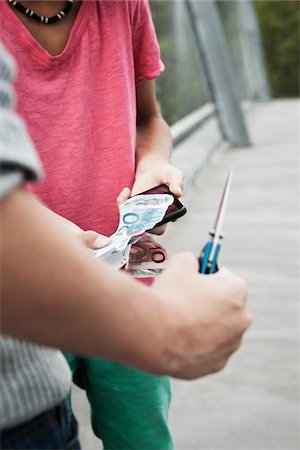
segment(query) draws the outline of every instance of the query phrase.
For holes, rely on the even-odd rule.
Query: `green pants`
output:
[[[169,450],[173,449],[172,439],[168,427],[168,413],[171,396],[169,378],[154,376],[120,364],[96,358],[77,356],[69,353],[65,355],[73,374],[73,382],[85,390],[91,406],[91,416],[93,431],[102,441],[105,449],[124,450]]]

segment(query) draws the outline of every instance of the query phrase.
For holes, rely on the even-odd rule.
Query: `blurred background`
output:
[[[248,12],[249,5],[245,8],[243,0],[219,0],[214,2],[224,31],[234,67],[236,77],[234,81],[237,85],[240,98],[252,100],[262,99],[266,95],[257,84],[256,78],[260,76],[259,72],[265,70],[269,85],[269,90],[268,94],[272,93],[272,97],[298,97],[299,90],[299,1],[291,0],[258,0],[251,2],[257,22],[254,26]],[[161,103],[163,113],[170,126],[192,112],[211,99],[203,66],[204,62],[200,60],[192,30],[192,24],[184,1],[176,0],[150,0],[153,17],[161,48],[162,58],[166,66],[166,71],[162,74],[157,83],[158,97]],[[256,67],[255,53],[262,52],[264,56],[264,63],[262,67]]]
[[[234,177],[224,225],[225,236],[221,252],[220,263],[243,276],[247,283],[249,294],[248,304],[254,318],[253,325],[245,337],[242,347],[221,373],[190,382],[172,380],[173,400],[169,420],[177,450],[295,450],[300,448],[299,371],[299,155],[300,148],[299,49],[300,1],[296,0],[170,0],[149,0],[166,69],[157,82],[158,97],[163,114],[170,126],[175,145],[172,162],[183,170],[185,177],[184,202],[189,212],[185,217],[168,226],[167,233],[158,239],[170,256],[177,252],[188,250],[198,256],[213,225],[221,193],[230,166],[234,165]],[[101,449],[101,443],[93,435],[90,425],[89,408],[84,392],[74,387],[74,410],[79,420],[83,450]]]

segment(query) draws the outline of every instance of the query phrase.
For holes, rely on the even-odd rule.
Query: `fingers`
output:
[[[125,186],[118,196],[116,200],[118,206],[119,206],[123,203],[129,198],[131,193],[129,188]]]
[[[230,303],[232,310],[232,320],[236,319],[235,326],[236,334],[236,338],[241,338],[244,332],[249,328],[252,323],[252,316],[246,308],[247,292],[247,287],[245,282],[242,278],[238,276],[226,269],[222,268],[219,272],[213,275],[216,281],[220,280],[223,286],[222,291],[223,295],[227,298]]]
[[[221,282],[224,284],[224,288],[230,289],[234,288],[236,293],[239,295],[231,295],[232,302],[237,304],[238,307],[242,307],[245,305],[247,297],[247,287],[245,282],[242,278],[228,270],[224,268],[220,268],[218,272],[212,275],[216,280]],[[228,297],[230,294],[228,291]]]
[[[171,192],[175,195],[175,196],[180,197],[182,196],[183,188],[183,176],[182,171],[174,167],[172,167],[170,171],[169,169],[169,174],[167,183]]]
[[[170,374],[179,378],[190,379],[217,372],[224,368],[232,354],[237,351],[241,343],[243,335],[250,325],[252,320],[251,316],[247,310],[245,304],[247,293],[244,280],[224,268],[217,273],[208,276],[198,274],[198,259],[190,253],[180,253],[170,259],[168,267],[156,282],[153,288],[164,293],[165,297],[169,294],[167,306],[172,309],[172,316],[174,333],[171,340],[173,344],[175,335],[178,339],[179,345],[176,351],[175,363],[170,367]]]
[[[165,231],[167,227],[167,224],[162,225],[157,227],[155,227],[147,232],[149,232],[149,233],[157,235],[162,235]]]
[[[80,237],[83,242],[88,248],[96,250],[107,246],[111,241],[109,237],[102,235],[94,231],[90,230],[89,231],[81,232]]]

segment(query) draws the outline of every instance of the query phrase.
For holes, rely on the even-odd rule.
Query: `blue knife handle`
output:
[[[211,266],[210,272],[208,273],[214,273],[218,272],[218,265],[217,263],[219,254],[221,247],[221,245],[219,244],[217,244],[213,260]]]
[[[217,262],[219,253],[221,248],[221,244],[217,244],[217,246],[211,262],[210,260],[210,256],[213,244],[213,240],[210,240],[204,247],[199,258],[198,257],[199,267],[199,273],[206,274],[210,274],[214,273],[218,271],[218,267]]]
[[[211,239],[204,247],[198,260],[199,262],[199,272],[203,274],[208,273],[207,270],[208,261],[211,251],[213,243]]]

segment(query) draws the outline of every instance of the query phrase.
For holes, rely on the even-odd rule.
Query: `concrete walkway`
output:
[[[298,370],[299,354],[298,340],[299,286],[297,279],[299,272],[298,258],[299,230],[297,226],[297,161],[300,148],[300,142],[297,127],[300,123],[299,102],[293,101],[278,101],[258,106],[250,116],[249,125],[254,146],[248,149],[223,150],[217,153],[207,169],[189,191],[185,199],[189,215],[169,227],[168,233],[161,241],[167,248],[170,255],[179,251],[189,250],[198,254],[208,237],[207,232],[213,225],[220,196],[230,165],[234,164],[235,172],[224,227],[226,233],[221,254],[221,263],[242,275],[247,281],[249,289],[249,306],[254,318],[253,326],[247,334],[240,350],[230,361],[226,369],[219,374],[191,382],[173,381],[173,401],[171,413],[171,423],[177,450],[295,450],[300,448],[299,429],[299,374]],[[82,393],[76,389],[74,393],[76,413],[82,425],[82,442],[84,450],[97,449],[101,447],[91,434],[88,423],[88,408]],[[201,143],[201,132],[198,137],[193,135],[193,146]]]

